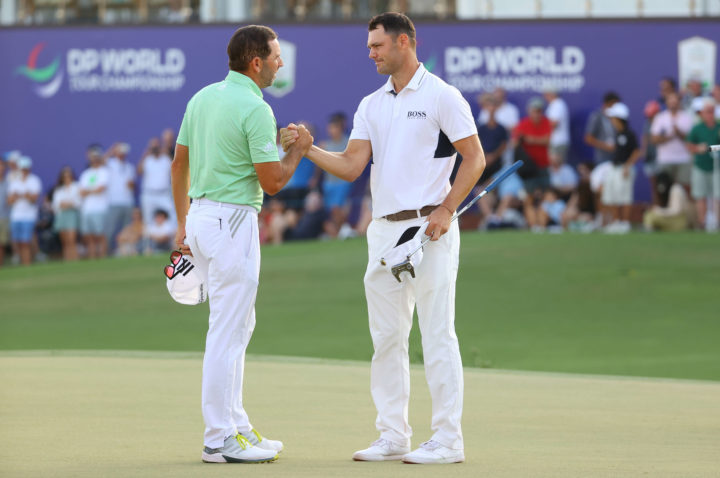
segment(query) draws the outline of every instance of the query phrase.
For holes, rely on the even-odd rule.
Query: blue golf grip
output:
[[[520,168],[524,163],[522,160],[520,160],[514,163],[493,180],[485,189],[489,193],[495,188],[505,179],[511,174]]]

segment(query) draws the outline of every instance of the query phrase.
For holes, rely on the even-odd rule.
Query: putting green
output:
[[[374,408],[368,392],[369,364],[306,359],[249,357],[246,369],[245,404],[256,427],[269,436],[283,440],[287,449],[276,463],[264,465],[206,465],[201,463],[202,425],[200,410],[200,359],[198,354],[64,354],[41,353],[0,354],[0,473],[3,477],[52,476],[132,477],[163,476],[342,477],[437,477],[438,468],[388,463],[354,463],[350,454],[375,439]],[[466,375],[464,426],[467,462],[443,468],[450,476],[497,477],[717,476],[720,465],[717,445],[720,440],[720,384],[711,382],[607,377],[468,369]],[[421,367],[412,369],[411,422],[414,426],[415,446],[429,437],[430,402]]]

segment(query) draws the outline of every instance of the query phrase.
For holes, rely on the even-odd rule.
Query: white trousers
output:
[[[412,431],[408,421],[408,407],[410,391],[408,341],[415,305],[417,307],[422,343],[426,377],[432,400],[432,439],[449,448],[464,449],[461,427],[463,396],[463,374],[458,342],[454,327],[455,289],[459,256],[459,231],[457,222],[452,223],[450,230],[437,241],[425,245],[422,262],[415,268],[416,278],[412,279],[409,274],[403,272],[400,284],[389,271],[390,264],[382,267],[380,260],[397,242],[403,232],[409,227],[423,225],[425,218],[394,222],[374,218],[367,231],[369,261],[364,280],[369,316],[369,323],[374,349],[371,367],[371,393],[378,413],[376,425],[381,437],[401,445],[409,445]]]
[[[260,251],[256,209],[251,207],[224,205],[217,203],[199,204],[194,201],[187,216],[186,227],[187,242],[194,256],[196,265],[207,278],[210,313],[202,373],[202,409],[205,426],[204,445],[213,448],[222,447],[226,436],[249,432],[252,428],[242,403],[242,390],[245,352],[255,325],[255,303],[259,277]]]

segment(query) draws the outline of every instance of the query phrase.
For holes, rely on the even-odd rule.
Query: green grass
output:
[[[702,234],[636,234],[625,236],[585,235],[533,235],[521,233],[463,234],[458,285],[456,326],[465,365],[479,367],[720,380],[720,237]],[[107,349],[199,351],[203,349],[208,305],[189,307],[176,304],[168,297],[161,270],[168,257],[153,257],[68,264],[56,263],[0,270],[0,349]],[[368,360],[372,353],[362,281],[367,255],[364,239],[342,242],[311,242],[264,248],[257,306],[257,325],[249,353]],[[416,363],[422,360],[419,335],[415,326],[411,335],[411,357]]]

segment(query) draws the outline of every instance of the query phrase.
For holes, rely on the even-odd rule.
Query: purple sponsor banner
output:
[[[32,157],[47,190],[63,165],[70,164],[78,174],[85,166],[85,146],[96,141],[105,146],[124,140],[132,146],[130,160],[136,163],[150,137],[159,135],[164,128],[178,129],[187,100],[201,87],[223,79],[227,72],[226,46],[235,26],[216,26],[8,29],[0,30],[1,133],[0,151],[18,149]],[[459,88],[477,113],[476,95],[500,84],[509,89],[509,98],[522,109],[526,101],[549,84],[559,90],[571,110],[572,161],[591,159],[591,152],[581,142],[588,114],[599,106],[604,91],[616,90],[631,110],[631,125],[638,134],[643,124],[642,107],[647,100],[657,97],[659,79],[666,75],[678,77],[678,42],[697,36],[716,44],[720,39],[720,21],[667,21],[631,22],[586,21],[578,22],[545,21],[541,22],[418,23],[418,56],[431,70]],[[344,110],[350,119],[362,97],[380,87],[386,78],[378,76],[366,49],[367,31],[364,25],[282,25],[274,27],[280,36],[286,65],[275,88],[264,92],[280,124],[305,119],[317,126],[316,140],[325,138],[324,126],[329,114]],[[638,182],[640,199],[648,197],[647,186]],[[712,77],[720,78],[714,58]]]

